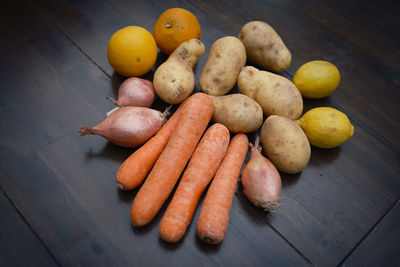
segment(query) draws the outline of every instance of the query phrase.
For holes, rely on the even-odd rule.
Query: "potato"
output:
[[[293,120],[299,118],[302,113],[303,107],[303,99],[298,89],[289,79],[267,71],[261,71],[251,66],[246,66],[241,71],[238,77],[238,88],[240,92],[254,99],[262,108],[265,115],[278,115],[287,117]]]
[[[265,121],[260,132],[262,145],[264,152],[270,161],[274,164],[276,168],[283,172],[291,174],[301,172],[306,166],[310,158],[311,151],[310,144],[303,130],[293,121],[285,117],[275,115],[271,115]]]
[[[280,37],[270,25],[261,21],[251,21],[243,26],[239,34],[239,38],[245,46],[248,60],[258,65],[262,68],[276,72],[279,72],[287,69],[291,62],[291,53],[285,45]]]
[[[160,65],[154,74],[153,85],[158,96],[164,101],[170,104],[176,104],[181,102],[191,94],[194,88],[195,81],[194,74],[192,69],[200,57],[204,54],[205,48],[204,44],[200,41],[196,39],[191,39],[180,44],[164,63]]]
[[[261,127],[263,120],[263,113],[261,107],[251,98],[241,94],[232,94],[224,96],[210,96],[213,101],[214,105],[214,111],[212,117],[212,121],[221,123],[227,127],[231,132],[237,133],[241,132],[243,133],[255,131]]]
[[[239,72],[246,62],[246,52],[242,42],[237,38],[232,36],[228,36],[219,39],[212,45],[205,65],[202,71],[199,81],[200,86],[203,92],[210,95],[219,96],[224,95],[232,89],[236,83]]]

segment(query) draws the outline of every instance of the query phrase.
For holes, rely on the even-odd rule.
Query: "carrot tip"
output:
[[[140,221],[131,218],[131,222],[134,227],[139,227],[144,226],[149,222]]]
[[[124,185],[120,184],[122,183],[116,182],[116,185],[119,190],[125,190],[125,189]]]
[[[203,237],[202,239],[205,243],[214,245],[215,244],[220,243],[216,241],[218,240],[215,240],[211,238],[206,236],[207,237]]]

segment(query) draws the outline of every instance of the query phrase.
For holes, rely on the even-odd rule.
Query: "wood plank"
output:
[[[102,98],[114,90],[114,83],[68,39],[55,27],[39,17],[34,10],[22,5],[0,10],[1,33],[10,37],[0,46],[10,54],[0,54],[2,62],[9,62],[10,66],[1,65],[0,77],[5,94],[0,95],[1,103],[7,104],[0,114],[3,130],[0,134],[0,186],[5,190],[38,235],[61,265],[108,266],[123,266],[132,265],[147,266],[171,264],[179,266],[189,264],[194,266],[236,264],[247,266],[261,265],[267,263],[281,266],[306,265],[310,264],[276,232],[235,199],[230,227],[225,241],[218,247],[206,246],[196,238],[194,223],[190,228],[183,241],[175,245],[166,244],[159,239],[157,226],[161,218],[162,212],[148,227],[136,229],[132,227],[129,220],[130,206],[135,192],[119,192],[115,185],[115,174],[122,161],[134,150],[121,148],[109,143],[101,137],[81,137],[75,132],[84,123],[95,123],[103,119],[105,113],[112,106]]]
[[[303,10],[303,16],[310,18],[310,22],[319,27],[315,30],[324,31],[324,35],[320,35],[319,41],[329,40],[326,56],[339,63],[339,67],[343,66],[344,72],[341,86],[334,103],[342,109],[357,115],[356,119],[366,123],[370,131],[379,134],[381,138],[395,146],[398,152],[400,147],[400,128],[397,120],[393,120],[400,112],[396,99],[400,96],[398,88],[400,84],[399,80],[400,70],[398,63],[400,56],[396,44],[400,42],[400,28],[388,27],[388,23],[379,23],[385,18],[395,17],[400,10],[398,5],[380,5],[374,6],[366,2],[362,4],[353,4],[348,1],[342,1],[335,3],[328,1],[322,3],[318,1],[311,1]],[[375,13],[377,17],[372,18],[366,14],[365,9],[376,9]],[[349,103],[348,99],[360,99],[351,103],[351,109],[340,103]]]
[[[291,75],[305,62],[315,59],[321,59],[330,61],[337,65],[343,77],[339,89],[331,96],[325,99],[326,103],[334,106],[350,115],[352,119],[360,122],[382,141],[387,142],[398,152],[400,148],[400,123],[390,118],[396,117],[400,112],[396,99],[400,98],[400,92],[396,90],[399,85],[398,79],[400,72],[397,62],[400,55],[395,45],[400,41],[399,27],[385,27],[389,23],[396,23],[392,21],[385,24],[373,23],[368,13],[360,11],[357,5],[347,3],[347,1],[288,1],[277,3],[273,1],[253,1],[248,3],[244,1],[233,2],[229,1],[219,1],[215,3],[200,1],[190,1],[179,5],[195,12],[203,29],[202,39],[208,49],[217,38],[227,35],[237,35],[246,22],[257,19],[269,22],[281,36],[293,54],[293,61],[287,72]],[[156,19],[162,11],[177,4],[173,1],[165,1],[156,4],[150,1],[132,5],[130,1],[121,1],[116,4],[105,0],[103,5],[94,5],[87,1],[71,3],[61,0],[59,1],[41,1],[34,4],[42,14],[50,19],[78,44],[81,48],[111,76],[116,77],[104,56],[104,50],[110,37],[115,30],[127,25],[140,25],[152,31]],[[387,18],[394,17],[399,9],[386,5],[379,5],[375,14],[387,14]],[[204,56],[196,67],[201,70],[206,58]],[[139,10],[146,15],[132,16]],[[368,9],[368,4],[363,4],[364,9]],[[378,21],[385,20],[381,15]],[[384,87],[384,95],[380,89]],[[73,18],[74,24],[70,23]]]
[[[135,192],[119,192],[115,185],[115,168],[122,162],[119,158],[106,153],[98,157],[87,157],[86,153],[107,145],[106,141],[99,139],[87,140],[67,133],[63,138],[48,146],[39,152],[25,156],[17,153],[11,149],[2,152],[1,175],[6,178],[2,183],[16,203],[21,207],[21,212],[29,219],[32,226],[49,247],[61,265],[72,265],[123,266],[135,264],[142,266],[161,265],[166,262],[179,266],[190,264],[195,266],[232,264],[251,266],[262,265],[266,262],[276,266],[310,265],[307,261],[303,258],[272,229],[257,217],[250,210],[235,199],[232,210],[230,226],[226,238],[222,244],[216,247],[204,245],[196,236],[194,222],[190,227],[182,242],[174,245],[164,243],[158,236],[158,226],[166,205],[152,223],[143,228],[132,228],[129,218],[130,208]],[[195,223],[200,210],[196,210]],[[28,187],[23,185],[30,183]]]
[[[2,41],[0,47],[8,53],[1,53],[0,60],[7,63],[0,66],[0,76],[2,92],[0,98],[2,117],[12,115],[14,119],[9,121],[1,120],[0,125],[2,129],[12,129],[16,132],[8,131],[0,131],[1,145],[6,146],[13,146],[18,152],[25,153],[35,151],[57,139],[67,131],[76,130],[83,125],[80,120],[93,124],[104,118],[104,112],[98,112],[102,110],[111,109],[113,105],[104,100],[104,96],[113,94],[112,83],[70,42],[60,35],[64,42],[54,42],[54,34],[60,34],[55,30],[45,36],[43,29],[47,23],[38,19],[34,11],[24,7],[13,7],[13,13],[6,9],[0,9],[0,32],[8,37]],[[86,112],[80,113],[74,106],[83,107],[93,112],[89,117]],[[28,27],[19,17],[25,17],[30,23]],[[76,65],[76,61],[82,61],[81,65]],[[15,140],[23,140],[26,142],[15,142]],[[81,79],[82,74],[86,79]]]
[[[223,3],[209,4],[202,8],[216,18],[221,18],[221,24],[235,34],[240,31],[243,24],[251,20],[262,20],[271,24],[281,36],[293,54],[292,63],[286,73],[292,76],[301,65],[310,60],[321,59],[330,61],[337,65],[341,73],[342,78],[341,83],[337,91],[322,102],[326,105],[335,106],[349,115],[352,119],[360,122],[382,141],[388,142],[398,153],[400,146],[400,127],[397,120],[393,120],[400,112],[397,102],[400,92],[396,89],[399,85],[398,79],[400,72],[396,59],[399,58],[399,53],[394,44],[399,43],[400,33],[398,28],[388,30],[384,27],[371,22],[370,17],[358,11],[358,7],[336,1],[290,1],[279,3],[272,1],[257,1],[252,4],[243,3],[232,10],[233,14],[222,16],[219,11],[223,8]],[[377,8],[381,14],[387,12],[389,17],[395,13],[397,9],[382,5]],[[368,49],[368,43],[377,43],[377,34],[380,46],[374,46],[374,50]],[[358,27],[362,25],[370,25],[368,29]],[[384,87],[384,95],[380,89]],[[233,16],[236,20],[230,20]]]
[[[399,253],[400,249],[400,244],[399,240],[400,236],[400,231],[399,227],[400,221],[400,201],[397,201],[393,208],[390,211],[374,229],[371,233],[355,250],[343,264],[345,266],[398,266],[400,262],[400,257]]]
[[[284,182],[282,206],[279,212],[269,217],[259,210],[252,208],[259,216],[268,222],[314,263],[325,265],[336,265],[370,229],[399,195],[400,184],[399,180],[398,121],[390,119],[398,112],[396,100],[395,80],[389,78],[397,71],[393,65],[384,66],[385,71],[374,73],[374,65],[378,59],[357,49],[363,45],[361,37],[350,43],[351,34],[344,35],[340,33],[340,28],[347,27],[346,32],[358,27],[350,18],[355,12],[351,7],[343,15],[339,12],[342,8],[331,10],[326,7],[327,3],[320,4],[314,1],[290,1],[277,3],[273,1],[200,3],[195,1],[181,4],[182,7],[193,11],[198,17],[203,29],[202,41],[209,47],[217,38],[227,35],[236,35],[245,22],[255,19],[267,21],[273,25],[292,51],[294,56],[292,66],[283,75],[290,78],[300,65],[311,59],[320,58],[332,61],[339,66],[343,79],[339,90],[329,98],[313,101],[305,99],[305,110],[318,106],[333,106],[345,111],[356,126],[355,136],[341,148],[327,151],[313,148],[310,164],[302,174],[296,176],[282,175]],[[152,2],[140,3],[138,7],[125,0],[117,6],[109,2],[105,2],[111,11],[105,11],[102,6],[90,6],[90,12],[97,14],[95,19],[81,9],[89,3],[72,3],[61,1],[47,3],[42,1],[34,4],[41,14],[51,20],[68,36],[74,40],[109,76],[116,78],[100,50],[106,47],[109,36],[118,28],[132,23],[143,26],[151,31],[157,17],[161,11],[174,5],[174,1],[161,2],[155,9],[150,9]],[[205,61],[205,56],[199,60],[195,73],[198,79]],[[143,21],[131,15],[142,9],[146,14]],[[387,88],[388,94],[383,96],[375,88],[378,84]],[[94,38],[81,38],[87,25],[91,25],[89,34]],[[369,18],[358,12],[357,19],[366,22]],[[388,38],[394,33],[382,31],[383,38]],[[364,35],[368,40],[374,38],[373,33]],[[243,202],[247,201],[239,191],[238,195]],[[375,48],[382,52],[385,46]],[[371,105],[371,99],[380,98]],[[322,11],[321,15],[316,15],[318,10]],[[72,20],[76,22],[72,25],[68,22]]]
[[[0,218],[0,266],[25,266],[29,264],[29,266],[58,266],[58,264],[41,241],[26,222],[20,215],[12,204],[7,198],[3,191],[0,191],[0,208],[2,216]]]
[[[13,197],[26,207],[25,213],[31,218],[37,231],[51,244],[58,259],[65,264],[75,263],[88,264],[98,260],[101,264],[126,264],[136,257],[139,264],[161,263],[160,259],[149,259],[150,255],[135,255],[146,248],[158,251],[174,263],[191,262],[188,258],[203,260],[203,253],[213,254],[206,259],[213,263],[244,262],[244,255],[254,255],[253,265],[265,260],[275,264],[292,264],[298,260],[305,263],[291,247],[277,237],[266,223],[270,224],[315,264],[335,265],[370,229],[399,195],[399,153],[393,146],[398,128],[396,123],[384,121],[384,128],[392,123],[393,129],[387,136],[385,132],[374,133],[369,125],[380,129],[379,116],[366,117],[362,110],[350,118],[355,120],[356,136],[339,149],[329,151],[313,149],[310,165],[301,175],[293,176],[284,175],[283,201],[279,212],[268,217],[258,209],[254,209],[238,191],[241,202],[235,201],[232,220],[237,220],[237,227],[231,227],[223,246],[214,250],[196,243],[193,225],[184,241],[179,246],[168,246],[158,241],[156,227],[161,217],[150,227],[139,230],[130,228],[127,216],[133,195],[115,192],[113,177],[120,163],[132,151],[113,146],[98,137],[76,139],[75,131],[84,123],[94,124],[103,119],[105,112],[113,106],[103,100],[104,95],[116,95],[116,86],[123,78],[114,74],[106,61],[105,49],[108,38],[117,27],[132,24],[143,25],[151,31],[154,20],[163,9],[176,5],[175,1],[159,2],[144,2],[134,6],[127,0],[116,5],[108,1],[101,2],[36,2],[35,6],[47,21],[40,20],[35,12],[21,5],[10,13],[6,8],[2,10],[0,29],[7,38],[0,46],[9,53],[1,55],[1,60],[10,64],[0,66],[0,79],[4,94],[0,95],[2,129],[7,129],[0,133],[4,164],[0,170],[8,177],[5,182]],[[345,106],[350,109],[362,107],[358,88],[353,89],[351,84],[366,83],[363,78],[372,75],[374,60],[346,46],[335,47],[343,36],[332,28],[328,30],[335,34],[333,45],[328,34],[317,35],[300,30],[309,28],[323,33],[326,26],[320,16],[312,16],[319,8],[329,15],[328,23],[335,23],[332,16],[339,15],[341,24],[352,27],[346,23],[349,19],[317,3],[312,14],[306,9],[314,6],[311,0],[305,6],[298,2],[287,2],[260,4],[217,3],[209,6],[205,3],[183,3],[183,7],[194,10],[207,34],[202,36],[208,48],[215,39],[238,31],[243,23],[249,18],[271,19],[291,47],[296,47],[296,62],[304,62],[312,52],[323,54],[333,48],[334,59],[355,53],[362,72],[345,60],[341,68],[345,69],[345,79],[355,79],[346,83],[344,95],[337,97],[339,91],[327,99],[319,101],[306,101],[306,108],[319,105]],[[391,78],[391,67],[374,78],[374,85],[388,85],[378,79]],[[368,104],[376,94],[370,84],[365,84],[367,99],[361,100]],[[246,247],[241,255],[233,245],[244,242],[255,247],[255,252]],[[205,62],[204,56],[195,70],[197,79]],[[36,179],[32,191],[25,184],[31,184],[33,177],[44,177],[42,182]],[[388,121],[396,110],[389,100]],[[285,254],[285,262],[278,262],[275,256]],[[310,18],[304,22],[300,14],[309,14]],[[264,250],[272,250],[272,257],[264,255]],[[42,219],[48,215],[52,219],[46,224]],[[19,196],[20,186],[27,197]],[[90,259],[80,259],[84,251]],[[134,16],[136,10],[142,10],[143,14]],[[386,97],[376,105],[386,104]],[[54,21],[59,29],[48,25]],[[132,232],[135,240],[141,241],[132,244]],[[48,204],[53,198],[57,200],[55,204]],[[389,95],[394,90],[389,83]],[[67,229],[66,233],[59,235],[63,228]],[[228,241],[229,232],[235,236]],[[290,76],[294,69],[284,74]],[[67,212],[60,213],[60,206]],[[272,242],[265,245],[263,239]],[[367,19],[359,15],[362,22]],[[356,42],[351,46],[363,45]],[[112,229],[115,224],[120,230]],[[53,192],[47,192],[48,185]],[[123,247],[125,241],[129,248]]]
[[[117,251],[110,252],[108,247],[102,244],[108,242],[103,231],[100,231],[97,225],[91,222],[90,218],[86,212],[77,204],[77,200],[67,190],[67,188],[35,153],[24,155],[19,154],[11,149],[3,148],[1,156],[2,160],[1,167],[3,180],[2,185],[9,193],[10,197],[20,208],[21,213],[29,222],[33,229],[44,242],[54,256],[61,265],[77,265],[77,262],[82,265],[94,265],[97,261],[100,266],[122,265]]]
[[[264,213],[250,204],[239,188],[236,195],[278,231],[292,244],[313,263],[324,266],[336,266],[370,230],[392,204],[398,195],[395,191],[389,192],[381,187],[384,180],[393,180],[400,172],[398,160],[387,147],[377,142],[368,133],[359,130],[356,138],[339,149],[333,150],[324,150],[313,148],[310,162],[306,169],[300,174],[294,175],[281,174],[283,185],[279,210],[271,214]],[[364,156],[364,155],[382,155],[382,159]],[[398,183],[392,184],[399,190]]]

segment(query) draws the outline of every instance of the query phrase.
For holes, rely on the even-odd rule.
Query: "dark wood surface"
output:
[[[2,214],[0,221],[1,228],[0,233],[0,249],[1,253],[0,262],[0,266],[23,266],[29,263],[35,266],[57,266],[57,262],[37,235],[26,222],[19,212],[3,192],[0,192],[0,207]]]
[[[11,266],[77,266],[153,266],[164,265],[187,266],[299,266],[306,265],[329,266],[395,266],[399,264],[400,128],[399,121],[400,33],[399,6],[393,1],[217,1],[87,1],[56,1],[3,1],[0,10],[1,53],[0,78],[0,190],[1,225],[0,230],[0,266]],[[293,60],[288,70],[279,74],[291,78],[299,66],[313,59],[328,60],[338,66],[342,76],[341,84],[334,94],[322,100],[305,100],[305,111],[318,106],[330,106],[344,111],[355,126],[355,136],[339,148],[327,150],[313,148],[310,163],[302,173],[297,175],[282,174],[283,187],[281,205],[276,213],[268,214],[253,206],[243,195],[240,183],[235,194],[227,236],[220,246],[206,246],[196,237],[195,228],[199,210],[182,241],[176,244],[167,244],[158,238],[158,226],[166,205],[150,225],[138,229],[130,225],[129,214],[132,201],[137,191],[119,192],[115,185],[115,174],[121,164],[134,150],[116,146],[97,136],[79,137],[76,131],[82,126],[98,124],[113,106],[104,96],[116,96],[119,84],[125,79],[113,71],[106,59],[107,42],[114,31],[128,25],[139,25],[151,31],[162,10],[176,6],[188,9],[196,15],[202,27],[202,39],[208,50],[195,67],[196,87],[210,47],[215,40],[226,35],[237,35],[244,23],[255,19],[266,21],[274,27],[292,52]],[[160,52],[156,66],[143,77],[151,79],[155,70],[167,57]],[[161,110],[168,105],[157,99],[153,107]],[[253,141],[257,133],[247,135]]]
[[[399,225],[400,219],[400,203],[398,200],[391,210],[383,219],[380,224],[375,227],[368,236],[344,263],[347,266],[380,266],[386,262],[393,262],[395,266],[400,264],[398,260],[399,256],[398,254],[400,250],[400,241],[399,243],[400,233]]]

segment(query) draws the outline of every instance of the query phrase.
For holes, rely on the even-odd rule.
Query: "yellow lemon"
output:
[[[334,92],[338,86],[340,82],[340,74],[336,66],[329,62],[318,60],[314,60],[316,61],[311,61],[301,66],[296,72],[293,79],[294,83],[301,93],[303,97],[310,98],[322,98],[327,96]]]
[[[311,144],[317,147],[324,148],[331,148],[339,146],[352,137],[354,132],[354,127],[345,114],[333,108],[327,107],[320,107],[309,110],[300,119],[295,121],[305,132]]]
[[[150,71],[156,62],[157,54],[157,48],[155,40],[149,31],[141,27],[135,26],[128,26],[121,29],[114,33],[110,39],[108,44],[107,53],[108,60],[113,69],[120,74],[127,77],[140,76]]]

